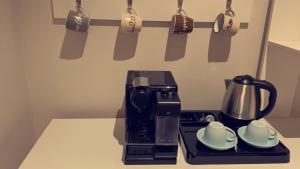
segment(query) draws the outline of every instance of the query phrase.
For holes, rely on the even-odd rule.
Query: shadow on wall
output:
[[[167,44],[166,48],[165,57],[165,61],[171,62],[172,61],[176,61],[182,59],[185,55],[186,52],[187,38],[188,35],[186,34],[173,34],[173,26],[170,26],[169,29]]]
[[[114,52],[113,60],[118,61],[122,61],[127,60],[134,57],[135,56],[138,40],[139,33],[122,33],[119,27],[119,29],[116,41]]]
[[[209,43],[208,58],[208,62],[227,62],[228,59],[230,54],[231,44],[231,36],[229,36],[223,33],[216,33],[213,31],[212,30]]]
[[[83,56],[84,51],[86,42],[87,40],[88,33],[79,32],[75,32],[70,30],[66,30],[66,31],[62,47],[60,54],[60,58],[68,60],[77,59]]]
[[[299,107],[300,99],[300,74],[299,72],[298,79],[296,86],[295,93],[293,98],[293,102],[291,112],[291,117],[300,117],[300,105]]]

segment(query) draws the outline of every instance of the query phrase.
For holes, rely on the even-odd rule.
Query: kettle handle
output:
[[[269,91],[269,102],[267,106],[264,110],[260,111],[260,104],[255,104],[258,106],[257,109],[257,119],[263,118],[264,117],[270,113],[273,109],[275,105],[277,97],[277,91],[274,85],[266,81],[262,80],[255,80],[256,91],[260,93],[260,89],[263,89]],[[259,101],[260,103],[260,96],[259,94]]]

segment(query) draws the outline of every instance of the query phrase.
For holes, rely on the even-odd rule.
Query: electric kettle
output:
[[[264,117],[270,113],[273,109],[275,105],[277,96],[277,91],[275,87],[269,82],[263,80],[259,80],[255,79],[249,75],[245,75],[241,76],[236,76],[230,83],[223,100],[222,110],[222,114],[227,117],[235,121],[247,121],[256,120]],[[268,105],[261,111],[261,89],[267,90],[270,94],[269,93]]]

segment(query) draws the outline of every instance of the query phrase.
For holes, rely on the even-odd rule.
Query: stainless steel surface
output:
[[[256,119],[256,103],[255,86],[253,85],[244,85],[236,83],[232,81],[229,86],[225,95],[223,102],[222,109],[223,113],[233,118],[243,120],[249,120]]]

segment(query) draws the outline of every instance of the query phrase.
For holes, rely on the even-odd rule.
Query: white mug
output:
[[[215,21],[214,26],[214,32],[217,33],[221,32],[226,33],[230,35],[234,35],[238,32],[240,28],[240,24],[239,20],[235,17],[235,12],[231,9],[230,9],[218,15]]]
[[[222,146],[226,144],[226,142],[233,142],[236,138],[236,134],[230,129],[222,124],[222,123],[214,121],[215,122],[210,122],[208,126],[206,128],[204,134],[204,139],[208,142],[214,145],[215,146]],[[232,133],[229,135],[226,133],[228,132]]]
[[[137,33],[141,31],[142,25],[142,19],[136,12],[133,8],[128,8],[125,13],[122,14],[121,25],[121,32],[128,33]]]
[[[259,120],[253,120],[247,127],[244,136],[250,141],[257,144],[265,144],[269,141],[267,140],[273,140],[277,138],[277,132],[273,129],[258,121]]]

